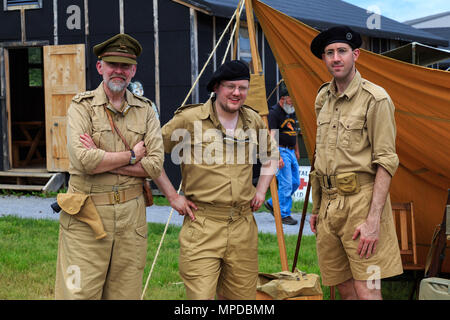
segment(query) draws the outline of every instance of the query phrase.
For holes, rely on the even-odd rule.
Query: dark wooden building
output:
[[[66,112],[72,96],[81,91],[95,89],[102,80],[95,69],[96,58],[91,50],[93,46],[120,32],[127,33],[139,40],[144,50],[138,61],[138,69],[134,80],[143,83],[144,95],[154,101],[160,112],[161,125],[166,123],[183,101],[216,44],[237,5],[238,0],[147,0],[2,0],[3,7],[0,11],[0,85],[1,129],[0,172],[13,172],[67,172],[68,158],[66,148]],[[319,29],[337,23],[318,13],[323,12],[324,1],[282,0],[262,1]],[[261,28],[257,27],[256,35],[266,81],[266,88],[269,94],[275,87],[281,76]],[[206,83],[217,66],[221,64],[230,37],[228,32],[187,103],[204,102],[208,97]],[[380,52],[382,46],[392,47],[389,37],[400,44],[408,42],[408,37],[399,37],[392,31],[377,36],[370,32],[365,37],[368,49]],[[238,57],[247,61],[250,57],[250,48],[245,21],[241,26],[239,44],[237,50]],[[166,171],[174,184],[179,184],[180,172],[167,155],[165,165]],[[442,40],[435,36],[428,37],[408,26],[406,30],[411,33],[411,41],[427,39],[429,44],[439,44]],[[366,10],[344,3],[347,10],[361,13]],[[334,0],[329,2],[330,6],[342,6],[344,1]],[[278,98],[277,92],[271,98],[269,105],[275,104]],[[309,15],[302,18],[302,11]],[[317,20],[312,19],[316,11]]]

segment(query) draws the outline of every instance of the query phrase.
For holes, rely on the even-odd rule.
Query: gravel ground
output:
[[[0,216],[11,215],[19,216],[24,218],[47,219],[51,219],[55,220],[59,218],[59,214],[55,214],[49,205],[57,200],[54,198],[43,198],[32,196],[0,196]],[[171,211],[171,207],[165,206],[153,206],[147,208],[147,222],[166,224]],[[265,233],[277,233],[273,216],[267,212],[259,212],[254,214],[258,227],[259,231]],[[284,234],[298,235],[301,217],[300,213],[293,213],[292,217],[298,221],[298,225],[283,225]],[[184,218],[175,211],[172,214],[170,223],[181,226]],[[309,225],[309,213],[305,220],[303,235],[312,235]]]

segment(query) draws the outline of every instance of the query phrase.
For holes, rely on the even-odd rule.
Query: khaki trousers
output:
[[[55,299],[139,299],[142,291],[142,283],[143,273],[146,261],[147,243],[147,232],[146,211],[143,194],[135,199],[120,204],[96,206],[104,226],[107,235],[104,239],[96,240],[93,230],[85,223],[78,220],[73,216],[61,211],[55,290]]]
[[[256,222],[249,206],[238,208],[221,208],[203,205],[196,203],[199,209],[195,212],[196,220],[192,222],[189,217],[185,217],[183,225],[179,235],[180,248],[179,265],[180,274],[184,282],[188,299],[199,299],[204,300],[214,298],[216,293],[226,298],[235,300],[240,299],[255,300],[258,272],[258,234]]]

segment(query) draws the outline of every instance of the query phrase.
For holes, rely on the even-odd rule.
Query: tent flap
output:
[[[441,223],[445,208],[450,179],[450,72],[431,69],[403,62],[361,49],[361,54],[357,62],[357,68],[363,77],[385,88],[392,99],[396,108],[397,139],[396,144],[400,165],[393,179],[390,192],[392,202],[414,202],[419,261],[424,264],[435,227]],[[310,44],[318,31],[256,0],[252,0],[254,11],[278,64],[295,106],[310,160],[313,155],[315,145],[316,125],[314,102],[319,87],[325,82],[331,81],[331,77],[322,61],[316,58],[310,51]],[[443,272],[450,272],[450,259],[446,258],[443,268]],[[448,248],[445,256],[450,257]]]

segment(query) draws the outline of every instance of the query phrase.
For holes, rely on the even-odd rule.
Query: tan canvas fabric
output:
[[[402,62],[361,49],[361,54],[355,66],[364,78],[384,88],[391,98],[395,106],[395,117],[397,128],[396,148],[399,159],[399,166],[393,179],[390,191],[392,202],[414,202],[419,263],[425,263],[427,254],[435,226],[441,222],[447,199],[447,190],[450,185],[450,154],[447,147],[450,143],[450,72],[427,68]],[[310,160],[314,153],[317,125],[315,117],[314,103],[318,90],[323,83],[330,81],[331,77],[322,61],[316,58],[310,51],[310,44],[318,31],[256,0],[252,0],[254,11],[276,60],[294,103]],[[443,266],[443,271],[450,272],[450,259],[446,259]],[[450,255],[450,248],[446,248],[446,256]]]

